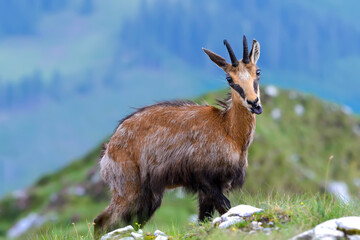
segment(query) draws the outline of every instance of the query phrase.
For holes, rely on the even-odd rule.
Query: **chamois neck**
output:
[[[242,103],[242,101],[238,95],[232,91],[232,104],[225,117],[226,124],[229,135],[236,141],[240,141],[241,144],[247,141],[247,138],[250,138],[252,134],[255,127],[256,120],[255,115],[250,112]]]

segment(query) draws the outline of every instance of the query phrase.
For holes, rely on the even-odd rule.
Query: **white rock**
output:
[[[253,226],[258,226],[258,222],[256,221],[252,221],[251,224]]]
[[[143,234],[143,230],[141,229],[139,229],[138,232],[139,234]]]
[[[143,235],[139,233],[133,232],[132,231],[131,235],[133,238],[138,239],[143,238]]]
[[[159,236],[167,236],[165,233],[159,230],[156,230],[154,233],[154,234],[156,237]]]
[[[160,235],[156,237],[155,240],[168,240],[168,238],[169,237]]]
[[[335,196],[345,204],[350,202],[351,198],[350,193],[349,193],[347,184],[343,182],[337,181],[333,181],[335,182],[330,182],[328,186],[327,191]]]
[[[101,240],[109,240],[115,237],[117,237],[117,239],[120,239],[120,237],[126,234],[129,234],[134,231],[134,228],[130,225],[127,226],[123,228],[120,228],[106,234],[101,237]]]
[[[337,230],[336,218],[325,222],[316,226],[314,229],[314,237],[317,238],[324,239],[322,238],[329,237],[340,238],[344,237],[344,233],[341,231]]]
[[[271,116],[274,120],[278,120],[281,119],[282,113],[280,109],[278,108],[276,108],[271,111]]]
[[[245,221],[244,219],[238,216],[232,216],[230,217],[231,216],[227,217],[227,221],[223,222],[219,225],[219,228],[224,229],[229,227],[235,224]]]
[[[249,217],[256,213],[258,213],[264,211],[263,209],[258,208],[248,205],[240,205],[233,207],[226,213],[221,216],[221,217],[236,216],[245,217]]]
[[[299,234],[289,240],[304,240],[313,239],[314,235],[314,230],[312,229],[307,231],[306,231],[300,234]]]
[[[295,114],[299,116],[301,116],[305,113],[305,109],[303,105],[299,104],[296,104],[294,107]]]
[[[360,235],[349,235],[346,237],[350,240],[360,240]]]
[[[213,224],[217,224],[223,222],[221,221],[225,221],[220,217],[216,217],[212,222]]]
[[[339,229],[346,231],[344,232],[353,231],[359,231],[360,233],[360,217],[352,216],[350,217],[345,217],[337,219],[336,218],[336,223]]]
[[[267,86],[266,85],[265,92],[266,94],[271,97],[275,97],[278,96],[278,90],[275,86],[271,85]]]
[[[309,239],[337,239],[345,237],[345,232],[348,239],[355,240],[360,240],[360,235],[349,235],[349,233],[353,233],[359,231],[360,231],[360,217],[353,216],[351,217],[345,217],[337,219],[332,219],[322,223],[318,225],[313,229],[307,231],[292,238],[292,240]]]

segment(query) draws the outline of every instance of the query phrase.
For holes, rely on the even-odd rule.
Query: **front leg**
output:
[[[199,221],[202,222],[206,221],[207,220],[211,220],[212,218],[212,216],[215,210],[214,201],[205,194],[204,192],[200,191],[199,192],[199,197],[198,195],[199,205]]]
[[[207,219],[211,219],[215,209],[219,212],[220,216],[221,215],[227,212],[231,207],[230,201],[229,201],[219,189],[213,188],[209,189],[210,188],[206,189],[204,189],[199,191],[199,221],[204,221]]]
[[[216,209],[219,213],[221,215],[225,214],[231,207],[231,205],[230,201],[226,198],[227,197],[220,192],[219,193],[219,197],[217,199],[215,206]]]

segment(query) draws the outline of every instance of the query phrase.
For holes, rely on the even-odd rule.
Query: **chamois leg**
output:
[[[141,197],[139,198],[137,212],[138,219],[138,223],[142,226],[150,219],[156,210],[160,207],[162,200],[164,192],[164,188],[157,186],[157,189],[152,189],[151,186],[155,186],[158,184],[151,183],[149,176],[147,179],[143,181],[141,192]]]
[[[201,192],[200,191],[198,195],[199,205],[199,221],[203,222],[211,219],[213,214],[215,210],[214,202],[211,198],[207,197],[205,193]]]
[[[204,188],[204,186],[199,192],[199,220],[202,221],[206,220],[206,218],[211,218],[214,211],[215,208],[221,215],[227,212],[227,210],[231,208],[231,206],[230,202],[224,195],[221,191],[220,189],[212,187],[209,186]]]
[[[221,215],[227,212],[231,207],[230,201],[226,198],[226,196],[219,191],[218,194],[218,196],[215,202],[215,207],[216,209]]]
[[[113,196],[109,206],[97,217],[95,219],[94,234],[96,238],[100,237],[102,233],[111,231],[118,227],[122,227],[132,223],[133,216],[136,209],[136,204],[139,200],[140,178],[139,170],[136,164],[132,161],[126,161],[119,163],[115,163],[112,159],[104,157],[101,162],[102,166],[101,173],[105,181],[113,190]]]
[[[122,197],[116,196],[114,192],[114,195],[110,204],[103,212],[94,219],[95,226],[94,227],[94,234],[96,239],[100,238],[101,235],[121,226],[125,226],[131,224],[132,216],[131,209],[133,208],[127,200]]]

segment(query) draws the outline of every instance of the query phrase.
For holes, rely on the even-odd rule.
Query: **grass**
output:
[[[173,224],[170,219],[167,226],[163,226],[159,229],[164,232],[173,239],[287,239],[311,228],[320,223],[330,219],[348,216],[360,215],[359,203],[343,204],[328,194],[323,202],[323,196],[319,194],[314,195],[306,194],[298,195],[280,194],[275,191],[269,194],[259,193],[255,195],[243,192],[231,194],[230,198],[234,206],[241,203],[263,208],[264,212],[256,214],[247,219],[245,223],[239,224],[224,230],[214,227],[210,222],[202,224],[186,222],[179,224]],[[92,227],[90,222],[80,223],[82,224],[75,223],[63,228],[59,228],[55,225],[48,225],[41,231],[27,236],[27,239],[94,239],[92,233]],[[270,221],[274,223],[274,229],[269,236],[261,232],[249,234],[249,225],[252,221],[261,221],[266,228]],[[152,239],[152,234],[157,228],[156,221],[161,215],[157,214],[151,222],[142,229],[146,235],[145,239]],[[165,199],[164,203],[159,212],[172,206],[171,196],[168,195]]]

